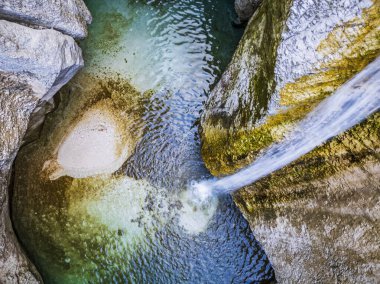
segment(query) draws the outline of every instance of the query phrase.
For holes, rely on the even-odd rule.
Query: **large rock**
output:
[[[40,277],[23,253],[18,244],[13,231],[9,216],[9,200],[8,189],[13,161],[21,144],[32,114],[37,111],[44,101],[50,99],[83,65],[82,53],[80,49],[72,38],[53,30],[35,30],[21,25],[0,20],[0,144],[0,271],[0,283],[35,283],[41,281]]]
[[[4,18],[9,20],[31,24],[35,26],[41,26],[47,28],[53,28],[77,39],[81,39],[87,36],[87,24],[91,23],[92,19],[91,15],[83,1],[84,0],[2,0],[0,3],[0,18]]]
[[[274,267],[277,280],[282,283],[377,283],[380,276],[379,252],[380,209],[380,113],[376,113],[366,121],[315,150],[292,164],[252,185],[241,190],[233,196],[235,201],[249,222],[255,236],[261,243]]]
[[[202,148],[203,158],[213,174],[218,175],[231,173],[249,163],[259,151],[282,138],[285,131],[302,118],[315,106],[380,54],[379,26],[380,20],[378,16],[380,8],[379,0],[374,2],[357,0],[343,1],[326,0],[322,1],[287,0],[285,1],[264,1],[251,20],[227,70],[209,96],[201,123],[203,144]],[[226,150],[220,152],[221,147]]]
[[[55,120],[52,124],[54,129],[44,131],[39,139],[45,147],[43,152],[37,155],[39,161],[43,160],[43,172],[48,175],[51,181],[63,176],[68,176],[76,178],[82,178],[100,175],[109,175],[120,169],[125,162],[134,152],[135,147],[142,136],[142,132],[137,126],[143,126],[142,112],[144,113],[144,103],[151,97],[151,92],[140,93],[125,79],[116,74],[109,73],[105,76],[100,75],[94,76],[86,72],[82,72],[60,92],[61,102],[65,107],[55,109]],[[70,98],[71,93],[77,94],[75,99]],[[45,134],[47,141],[42,140]],[[28,153],[30,160],[32,155]],[[47,125],[44,129],[48,129]]]
[[[273,143],[281,140],[288,131],[320,102],[380,55],[380,1],[337,0],[308,1],[304,0],[268,1],[263,2],[251,19],[230,65],[210,95],[201,123],[202,155],[207,166],[214,175],[219,176],[233,173],[251,163],[259,153]],[[332,140],[285,168],[235,194],[234,198],[248,220],[258,239],[271,259],[279,282],[324,282],[375,283],[379,276],[378,217],[379,199],[379,174],[380,118],[378,112],[360,125]]]

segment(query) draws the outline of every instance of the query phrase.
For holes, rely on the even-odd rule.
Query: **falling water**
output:
[[[251,165],[235,174],[220,179],[208,180],[193,184],[192,188],[197,199],[204,200],[214,194],[218,194],[229,193],[248,185],[287,165],[329,139],[341,133],[350,128],[378,110],[380,106],[380,56],[362,71],[347,82],[331,96],[326,99],[305,118],[296,127],[284,140],[270,147],[256,160]]]

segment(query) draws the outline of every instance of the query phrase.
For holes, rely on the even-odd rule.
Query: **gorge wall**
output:
[[[68,82],[83,65],[82,53],[74,39],[79,39],[85,37],[87,33],[87,26],[91,21],[91,16],[82,0],[62,1],[28,1],[7,0],[0,2],[0,133],[1,137],[0,142],[0,283],[38,283],[42,281],[37,271],[27,258],[21,248],[13,231],[10,219],[9,196],[8,188],[11,177],[12,165],[19,148],[25,141],[25,133],[35,131],[42,122],[46,112],[52,104],[52,97],[62,86]]]
[[[294,0],[280,1],[264,0],[249,22],[242,39],[228,68],[210,95],[201,122],[202,156],[211,173],[216,176],[224,176],[235,172],[251,163],[257,156],[271,144],[281,140],[296,124],[320,102],[380,55],[380,1],[332,0],[314,1]],[[376,283],[380,276],[378,235],[379,229],[380,166],[379,162],[380,130],[380,116],[378,112],[359,125],[326,143],[283,169],[276,172],[256,183],[240,190],[234,196],[235,202],[239,206],[275,268],[277,281],[288,283],[337,283]]]
[[[320,102],[380,55],[380,0],[331,0],[309,1],[303,0],[265,1],[237,1],[236,5],[240,19],[244,21],[259,7],[250,20],[245,33],[229,67],[209,97],[201,123],[202,155],[207,166],[215,176],[223,176],[237,171],[252,162],[266,147],[282,139],[291,128]],[[376,113],[361,124],[331,140],[285,168],[236,193],[234,198],[272,262],[279,282],[317,282],[376,283],[380,276],[379,254],[380,162],[379,148],[380,132],[380,114]],[[5,0],[0,3],[0,247],[0,283],[38,283],[42,281],[37,271],[24,254],[13,232],[10,216],[8,191],[13,161],[20,147],[43,120],[45,113],[54,103],[51,98],[83,65],[82,53],[75,40],[85,37],[91,16],[82,0],[38,1]]]

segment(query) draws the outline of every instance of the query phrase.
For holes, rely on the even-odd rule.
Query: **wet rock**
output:
[[[218,176],[233,173],[249,164],[268,146],[282,139],[287,132],[325,98],[380,55],[379,23],[380,1],[345,1],[297,1],[264,1],[252,17],[229,67],[210,95],[201,122],[202,155],[207,166],[214,175]],[[377,231],[378,215],[374,213],[379,207],[379,130],[380,116],[376,113],[360,125],[332,140],[285,168],[235,194],[235,201],[244,213],[257,237],[270,257],[280,282],[319,282],[374,283],[379,274],[376,257],[379,253]]]
[[[305,280],[312,282],[328,283],[334,281],[342,283],[377,283],[379,275],[378,259],[379,251],[379,238],[377,233],[380,229],[379,203],[380,173],[379,160],[375,163],[364,164],[323,180],[318,180],[306,185],[290,186],[284,190],[290,194],[302,191],[314,192],[312,197],[299,198],[289,202],[275,202],[270,208],[266,207],[258,211],[266,214],[256,214],[252,212],[247,217],[258,239],[263,245],[266,253],[273,264],[279,282],[286,282],[290,279],[298,279],[301,284]],[[271,196],[277,193],[271,191]]]
[[[235,201],[249,222],[255,236],[263,246],[275,269],[278,281],[286,283],[290,280],[302,283],[315,282],[328,283],[335,281],[342,283],[376,283],[380,272],[378,267],[380,218],[378,209],[380,205],[380,161],[379,157],[380,147],[380,113],[376,113],[366,121],[306,155],[292,164],[276,172],[256,183],[241,190],[234,195]]]
[[[150,96],[150,92],[140,93],[131,85],[128,80],[115,74],[99,75],[95,76],[83,71],[64,88],[60,92],[58,97],[62,98],[61,103],[63,107],[58,107],[52,117],[56,121],[45,125],[41,132],[46,141],[41,144],[47,148],[37,157],[43,161],[43,173],[47,175],[50,180],[55,180],[63,176],[68,176],[76,178],[82,178],[100,175],[109,175],[120,169],[125,162],[134,152],[135,147],[142,136],[144,104]]]
[[[257,154],[272,143],[281,140],[285,133],[292,129],[292,125],[301,119],[321,101],[377,57],[380,53],[379,30],[379,2],[363,1],[324,1],[312,2],[300,1],[264,1],[250,22],[229,66],[210,95],[206,105],[206,110],[201,120],[203,146],[202,151],[203,158],[214,175],[227,174],[250,163]]]
[[[41,281],[39,276],[35,269],[25,256],[17,241],[12,229],[12,225],[10,220],[8,187],[11,174],[11,166],[17,150],[21,142],[23,132],[25,131],[29,116],[36,102],[31,87],[27,82],[23,82],[7,73],[0,72],[0,104],[1,108],[0,115],[0,181],[0,277],[0,283],[37,283]]]
[[[125,145],[125,139],[122,126],[119,122],[120,118],[112,112],[112,109],[105,104],[97,104],[85,113],[81,119],[77,124],[67,135],[57,149],[56,159],[47,161],[44,168],[53,166],[54,170],[50,175],[50,179],[56,179],[62,176],[66,175],[77,178],[87,177],[102,174],[111,174],[120,168],[127,158],[130,151],[128,145]]]
[[[263,1],[261,0],[235,0],[235,10],[238,15],[239,20],[243,22],[244,22],[248,21],[253,14],[261,3]]]
[[[0,283],[35,283],[41,281],[39,275],[24,255],[17,242],[13,232],[9,216],[9,203],[8,186],[10,178],[12,164],[28,126],[30,118],[35,109],[42,101],[50,99],[83,65],[81,50],[72,38],[53,30],[36,30],[17,24],[0,20],[0,142],[0,219]]]
[[[33,0],[5,0],[0,2],[0,18],[4,18],[9,20],[40,26],[46,28],[53,28],[77,39],[81,39],[87,36],[87,24],[91,23],[92,19],[91,15],[83,1],[84,0],[48,0],[50,1],[42,0],[35,1]]]

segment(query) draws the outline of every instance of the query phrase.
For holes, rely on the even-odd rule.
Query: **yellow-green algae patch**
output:
[[[253,212],[259,208],[270,208],[276,204],[286,203],[290,203],[295,200],[313,198],[314,191],[312,186],[309,186],[312,182],[322,180],[337,175],[344,170],[356,167],[360,167],[368,163],[380,163],[380,111],[371,116],[365,121],[346,132],[329,141],[287,166],[280,170],[275,172],[252,185],[245,188],[237,192],[234,197],[238,205],[244,207],[244,212]]]
[[[142,215],[144,206],[144,202],[149,192],[153,190],[152,186],[147,182],[143,180],[137,180],[123,176],[115,176],[111,178],[107,177],[99,177],[73,180],[72,184],[66,191],[66,196],[69,204],[67,213],[71,216],[75,216],[83,220],[96,220],[96,223],[105,226],[108,230],[122,232],[125,241],[131,242],[135,242],[147,237],[145,230],[149,226],[145,221],[143,227],[138,221]]]
[[[304,76],[295,81],[284,86],[280,93],[280,103],[287,108],[280,110],[274,115],[267,117],[265,121],[252,129],[226,129],[217,124],[206,122],[203,127],[202,134],[203,141],[202,150],[203,159],[213,175],[218,176],[230,174],[252,162],[259,152],[275,142],[281,140],[292,125],[304,117],[322,100],[328,96],[351,77],[359,72],[369,63],[380,55],[380,20],[378,16],[380,12],[380,2],[376,0],[370,8],[364,9],[360,18],[356,18],[334,29],[318,47],[318,52],[331,55],[332,60],[325,62],[316,70],[312,74]]]
[[[334,58],[323,63],[311,74],[302,77],[295,82],[287,84],[280,92],[281,105],[293,107],[302,101],[310,99],[312,97],[316,97],[320,100],[329,95],[345,82],[363,69],[380,54],[380,0],[374,0],[371,7],[363,10],[361,17],[357,17],[341,26],[337,26],[318,46],[317,51],[322,54],[327,58]]]
[[[59,153],[68,139],[75,140],[79,143],[82,136],[86,136],[95,127],[102,127],[105,129],[97,129],[98,136],[108,130],[112,130],[113,136],[108,140],[115,140],[112,151],[116,158],[120,158],[124,162],[133,152],[135,146],[143,134],[143,122],[142,117],[145,110],[145,104],[151,92],[141,93],[135,90],[126,79],[117,74],[109,75],[96,76],[83,72],[76,77],[70,84],[60,91],[59,96],[61,99],[60,106],[55,112],[53,116],[48,116],[41,137],[47,137],[49,132],[51,133],[44,143],[49,150],[51,156],[46,161],[44,168],[44,172],[54,178],[57,178],[65,173],[59,173],[62,169],[59,164]],[[97,151],[102,152],[107,145],[102,145],[102,141],[98,141],[94,146],[98,147]],[[80,149],[76,149],[86,152],[85,145]],[[77,131],[77,137],[70,137]],[[75,141],[71,141],[72,146],[75,146]],[[86,128],[86,121],[90,125]],[[67,151],[70,151],[70,147],[66,147]],[[76,177],[75,173],[73,171],[72,176]],[[96,134],[93,138],[97,138]],[[82,177],[79,173],[78,177]]]
[[[35,262],[43,267],[44,277],[51,282],[80,282],[84,279],[95,281],[99,281],[96,275],[91,274],[107,263],[114,265],[124,265],[130,261],[134,254],[139,253],[143,254],[145,250],[145,243],[150,243],[146,239],[154,234],[148,232],[155,229],[154,225],[144,211],[143,203],[149,190],[146,181],[137,181],[127,177],[101,178],[89,178],[77,180],[66,177],[54,182],[42,181],[38,185],[28,186],[35,192],[26,192],[27,198],[18,196],[14,206],[17,211],[17,218],[21,218],[15,227],[29,233],[21,239],[37,258]],[[103,281],[109,281],[113,275],[107,275],[108,271],[116,270],[111,267],[103,270]]]

